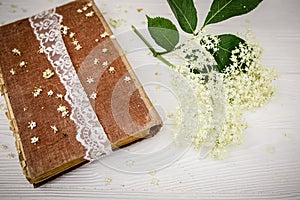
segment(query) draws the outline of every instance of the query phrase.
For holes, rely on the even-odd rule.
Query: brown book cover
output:
[[[21,164],[24,173],[29,182],[37,185],[83,163],[97,159],[109,154],[118,147],[122,147],[142,138],[154,135],[160,128],[162,124],[161,120],[147,96],[128,62],[125,57],[105,20],[92,1],[79,0],[41,13],[26,19],[21,20],[0,27],[0,43],[1,47],[0,62],[0,89],[6,100],[8,109],[7,115],[10,121],[10,127],[14,134]]]

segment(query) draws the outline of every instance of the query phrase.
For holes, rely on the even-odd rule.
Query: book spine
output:
[[[18,128],[16,120],[14,116],[9,98],[6,87],[5,86],[5,82],[0,68],[0,95],[3,96],[4,96],[7,108],[6,117],[8,118],[10,130],[13,132],[13,136],[15,137],[15,143],[18,154],[19,159],[22,169],[23,173],[30,182],[30,174],[27,165],[26,158],[25,158],[22,144]]]

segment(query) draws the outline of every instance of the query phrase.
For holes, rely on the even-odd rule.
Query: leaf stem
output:
[[[159,52],[155,51],[155,50],[152,46],[144,37],[136,28],[133,24],[131,27],[134,32],[144,43],[152,53],[154,57],[155,57],[161,61],[165,64],[173,68],[175,68],[175,66],[163,57],[161,55],[168,53],[169,53],[168,51],[164,52]]]
[[[145,44],[153,54],[154,58],[155,57],[157,56],[157,52],[155,50],[151,45],[143,36],[136,28],[136,27],[132,25],[131,27],[133,30],[137,35]]]
[[[166,51],[162,52],[157,52],[158,55],[163,55],[169,53],[171,51]]]
[[[203,25],[200,29],[200,31],[204,31],[202,30],[204,29],[206,25],[204,23]]]

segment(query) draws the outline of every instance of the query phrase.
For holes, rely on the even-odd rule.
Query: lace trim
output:
[[[29,21],[33,29],[35,34],[46,54],[48,59],[66,90],[65,100],[71,105],[72,109],[70,117],[75,123],[77,130],[77,134],[76,138],[86,149],[86,154],[84,158],[91,161],[98,159],[104,155],[111,153],[111,145],[95,113],[91,104],[77,75],[65,45],[60,31],[60,27],[63,17],[55,12],[55,9],[51,9],[29,18]]]

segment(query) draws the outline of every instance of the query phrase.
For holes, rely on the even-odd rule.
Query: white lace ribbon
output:
[[[63,17],[55,12],[55,9],[51,9],[29,18],[30,25],[33,29],[36,36],[48,59],[66,90],[65,100],[69,103],[72,109],[71,112],[70,117],[75,123],[77,130],[77,134],[76,138],[86,149],[85,159],[92,161],[110,153],[112,151],[110,142],[107,137],[97,117],[89,100],[77,75],[65,45],[60,31],[60,27]]]

